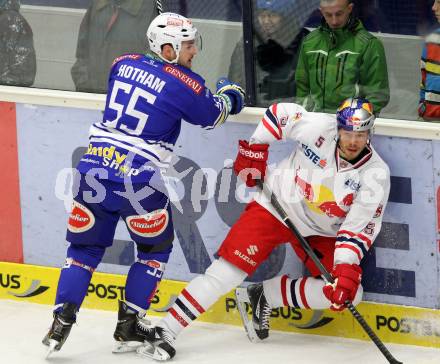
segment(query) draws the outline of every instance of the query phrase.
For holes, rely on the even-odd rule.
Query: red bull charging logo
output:
[[[342,200],[340,204],[338,204],[332,191],[327,187],[321,184],[317,184],[313,185],[309,183],[296,174],[295,178],[295,182],[305,200],[305,202],[309,208],[311,210],[318,214],[325,214],[330,217],[344,218],[348,214],[344,207],[349,207],[353,203],[354,195],[353,193],[347,194]]]

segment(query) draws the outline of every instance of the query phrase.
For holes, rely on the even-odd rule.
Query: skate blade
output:
[[[45,359],[48,359],[53,352],[56,351],[56,347],[59,343],[58,341],[51,339],[49,339],[48,350],[47,348]]]
[[[131,341],[125,342],[115,341],[112,349],[112,353],[123,353],[136,351],[138,347],[139,347],[143,345],[149,345],[147,344],[136,341]]]
[[[246,310],[246,303],[250,303],[249,298],[246,288],[236,288],[235,293],[237,303],[237,307],[239,311],[241,319],[247,335],[248,339],[253,343],[257,343],[262,341],[258,336],[254,328],[252,320],[250,320]]]
[[[143,345],[137,348],[137,354],[141,356],[150,358],[157,361],[167,361],[171,359],[170,355],[164,350],[158,347],[152,346],[154,345],[149,344],[149,346],[145,345]]]

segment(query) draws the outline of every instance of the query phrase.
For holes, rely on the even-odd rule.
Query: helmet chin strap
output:
[[[173,49],[176,54],[176,58],[172,60],[169,60],[164,57],[163,57],[162,53],[158,54],[159,58],[160,58],[166,62],[169,63],[173,64],[177,64],[178,62],[179,57],[180,53],[180,50],[176,50],[173,46]]]

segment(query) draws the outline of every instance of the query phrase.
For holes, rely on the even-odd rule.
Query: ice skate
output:
[[[54,313],[54,320],[50,329],[42,341],[44,345],[48,346],[48,350],[46,356],[47,359],[53,351],[59,351],[65,342],[71,330],[72,326],[76,321],[77,305],[70,303],[65,303],[63,306],[61,311]]]
[[[130,310],[129,306],[124,301],[119,301],[118,321],[116,327],[113,337],[114,337],[115,341],[112,352],[117,353],[136,351],[137,348],[142,345],[147,346],[152,346],[147,342],[144,341],[149,337],[154,339],[154,329],[147,326],[151,323],[147,320],[139,317],[136,312]]]
[[[271,313],[271,309],[264,295],[263,288],[262,283],[250,285],[246,288],[237,288],[235,292],[236,295],[239,312],[248,337],[250,341],[255,342],[266,339],[269,335],[269,321]],[[248,319],[245,303],[249,303],[252,310],[252,321]]]
[[[137,353],[143,356],[151,358],[158,361],[166,361],[170,360],[175,356],[176,352],[174,348],[174,343],[175,339],[171,333],[171,332],[164,328],[160,327],[154,327],[153,329],[154,335],[150,336],[147,340],[150,345],[146,345],[138,347]]]

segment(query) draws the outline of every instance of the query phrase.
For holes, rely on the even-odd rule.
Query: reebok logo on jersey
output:
[[[305,156],[316,165],[321,168],[326,168],[324,167],[328,164],[327,163],[326,159],[323,159],[311,149],[308,145],[304,144],[301,145],[301,146]]]
[[[76,201],[73,201],[72,206],[72,210],[69,217],[68,222],[68,230],[74,233],[78,233],[83,232],[89,230],[93,226],[95,222],[95,218],[91,211],[83,205]]]
[[[247,150],[239,146],[239,150],[240,154],[246,157],[253,159],[257,161],[264,161],[265,155],[265,153],[263,152],[256,152],[249,150]]]
[[[170,65],[165,65],[163,69],[166,72],[178,79],[188,87],[191,89],[198,95],[202,92],[203,88],[203,86],[196,80],[192,78],[185,73],[181,70]]]
[[[154,237],[160,235],[164,231],[168,224],[169,216],[167,210],[161,209],[149,213],[144,215],[139,215],[129,216],[127,219],[127,225],[130,230],[136,234],[143,237]]]

